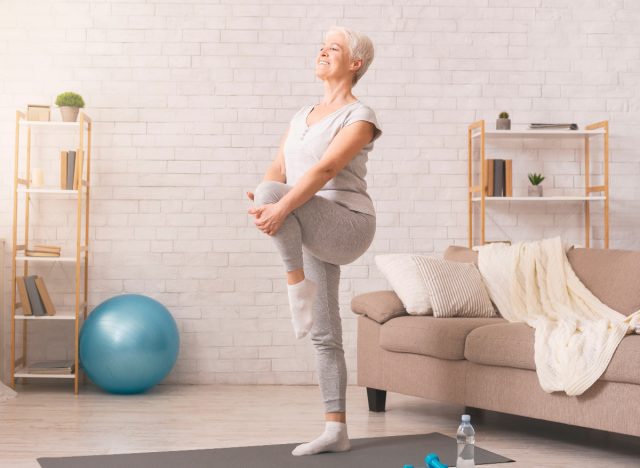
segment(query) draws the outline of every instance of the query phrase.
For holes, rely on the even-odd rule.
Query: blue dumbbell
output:
[[[414,466],[412,465],[408,465],[406,464],[402,467],[405,468],[414,468]]]
[[[440,462],[438,455],[434,453],[429,453],[425,458],[426,468],[448,468],[448,466]]]

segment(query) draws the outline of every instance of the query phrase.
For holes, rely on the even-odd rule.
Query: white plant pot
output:
[[[531,185],[529,186],[528,187],[528,196],[533,197],[542,197],[543,195],[543,187],[540,185],[533,186]]]
[[[496,129],[499,130],[510,130],[511,128],[511,123],[510,119],[508,119],[500,118],[496,120]]]
[[[62,117],[63,122],[75,122],[77,119],[79,112],[79,107],[61,106],[60,105],[60,109]]]

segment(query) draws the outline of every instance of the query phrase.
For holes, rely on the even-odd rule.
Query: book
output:
[[[33,275],[25,277],[25,284],[27,293],[31,307],[33,316],[43,316],[46,314],[45,307],[39,294],[37,288],[36,284],[36,280],[37,276]]]
[[[32,250],[26,250],[25,252],[25,256],[38,257],[59,257],[60,253],[44,251]]]
[[[41,298],[44,305],[45,311],[47,315],[52,316],[56,314],[56,310],[44,282],[43,278],[37,277],[35,281],[38,292]]]
[[[29,364],[28,369],[28,373],[49,374],[71,374],[74,372],[75,366],[74,362],[70,360],[56,360],[54,361],[40,361]]]
[[[486,177],[486,184],[485,188],[486,192],[486,196],[493,196],[493,187],[494,181],[493,183],[494,171],[494,159],[485,159],[485,163],[486,165],[485,169]]]
[[[512,160],[508,159],[510,160],[505,160],[505,197],[513,197],[512,182]]]
[[[23,313],[24,316],[29,316],[33,315],[32,310],[30,304],[29,297],[26,289],[25,278],[23,277],[17,277],[16,282],[20,299],[20,302]]]
[[[530,129],[563,129],[578,130],[579,126],[575,123],[531,123],[529,126]]]
[[[67,179],[68,151],[61,151],[60,164],[60,189],[67,190]]]
[[[36,251],[45,252],[49,252],[60,253],[61,249],[61,247],[59,246],[55,246],[39,244],[35,244],[32,250]]]
[[[74,163],[73,189],[76,190],[79,188],[80,182],[81,170],[80,168],[82,160],[82,153],[80,152],[76,152],[76,155]]]
[[[493,197],[500,197],[504,196],[505,176],[505,160],[501,159],[494,159],[493,184]]]
[[[72,150],[67,152],[67,159],[66,188],[68,190],[72,190],[74,183],[75,162],[76,156],[76,152]]]

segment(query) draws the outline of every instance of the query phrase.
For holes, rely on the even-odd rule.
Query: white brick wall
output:
[[[639,248],[638,227],[640,120],[640,3],[632,0],[436,0],[426,1],[334,0],[328,3],[313,0],[145,1],[0,1],[0,236],[10,240],[14,115],[28,103],[52,103],[59,91],[80,91],[95,122],[92,174],[90,301],[92,306],[113,295],[128,292],[145,293],[166,303],[178,321],[182,336],[181,358],[170,380],[179,382],[314,383],[315,363],[310,342],[297,342],[290,331],[282,266],[272,244],[254,228],[245,213],[249,205],[243,193],[258,184],[294,111],[322,96],[322,86],[313,76],[313,61],[324,30],[335,22],[368,32],[376,46],[377,58],[355,93],[376,110],[385,134],[377,144],[369,166],[370,191],[378,211],[378,233],[371,250],[356,263],[343,269],[341,300],[350,377],[355,374],[355,322],[348,307],[352,295],[388,286],[373,265],[375,253],[410,251],[440,253],[451,243],[466,243],[466,123],[484,117],[490,126],[500,110],[510,111],[514,124],[548,120],[586,123],[608,118],[611,126],[611,235],[613,248]],[[533,169],[549,175],[544,188],[550,193],[570,193],[583,187],[579,145],[569,142],[507,143],[487,150],[488,157],[514,157],[515,192],[525,192],[525,174]],[[580,243],[582,217],[576,205],[506,206],[489,211],[488,237],[521,239],[560,233]],[[32,215],[40,220],[35,235],[63,245],[74,230],[58,226],[59,219],[73,220],[73,208],[58,201],[34,204]],[[30,355],[55,357],[70,352],[62,337],[71,330],[61,325],[48,329],[32,327],[39,343]],[[72,268],[45,268],[59,303],[73,303],[65,278],[73,278]],[[55,174],[58,147],[55,137],[41,136],[36,157]]]

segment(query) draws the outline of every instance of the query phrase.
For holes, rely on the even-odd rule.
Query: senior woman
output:
[[[275,158],[255,192],[246,194],[256,203],[249,211],[258,229],[272,237],[286,267],[287,287],[295,337],[301,338],[309,333],[316,349],[319,381],[325,408],[326,429],[319,438],[294,448],[293,455],[308,455],[327,451],[338,452],[351,449],[346,426],[346,392],[347,374],[342,343],[342,330],[339,309],[339,290],[340,266],[353,262],[365,252],[373,240],[376,224],[374,206],[366,190],[366,163],[374,142],[381,134],[374,112],[353,95],[352,88],[365,73],[374,56],[373,44],[365,35],[346,28],[334,27],[326,33],[324,42],[316,58],[315,74],[324,84],[324,97],[320,103],[303,107],[293,117]]]

